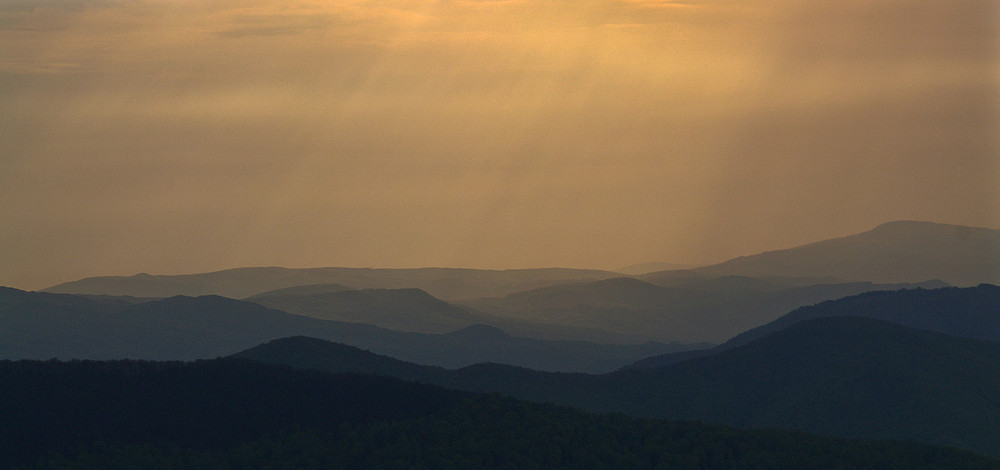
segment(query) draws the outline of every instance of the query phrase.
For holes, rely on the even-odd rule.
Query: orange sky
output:
[[[762,1],[550,0],[370,0],[0,0],[0,285],[34,289],[90,275],[199,272],[241,266],[445,266],[499,268],[557,266],[611,269],[638,262],[705,263],[867,230],[884,221],[906,219],[1000,227],[1000,14],[997,2],[953,0]]]

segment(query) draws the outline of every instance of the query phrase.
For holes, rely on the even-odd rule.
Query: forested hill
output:
[[[785,468],[922,469],[1000,469],[999,461],[958,450],[897,441],[842,440],[784,431],[738,430],[721,426],[594,415],[550,405],[537,405],[492,395],[465,393],[386,378],[300,370],[230,359],[185,363],[57,361],[0,362],[0,458],[8,469],[111,469],[144,468],[175,469],[264,468],[278,469],[379,468],[541,469],[560,468],[780,469]]]
[[[481,364],[443,373],[439,369],[422,370],[373,359],[371,372],[409,377],[423,373],[419,380],[457,389],[496,392],[540,402],[549,402],[601,412],[621,412],[643,417],[696,420],[754,427],[779,427],[846,437],[915,439],[923,442],[960,447],[1000,457],[1000,343],[972,340],[908,328],[882,321],[855,317],[830,317],[809,320],[714,356],[699,358],[652,370],[626,370],[604,375],[556,374],[494,364]],[[301,365],[335,371],[345,366],[342,348],[332,348],[326,353],[315,343],[288,341],[254,349],[254,359],[298,366],[295,351],[308,351],[309,362]],[[348,371],[364,363],[353,350]]]

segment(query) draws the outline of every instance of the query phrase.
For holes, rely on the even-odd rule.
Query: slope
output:
[[[759,279],[740,276],[726,276],[718,278],[685,276],[683,283],[678,278],[670,288],[631,278],[616,278],[590,282],[559,285],[511,294],[500,299],[479,299],[462,304],[494,316],[611,331],[620,334],[661,341],[701,342],[720,343],[739,333],[774,320],[793,309],[801,306],[873,290],[921,286],[938,288],[940,281],[917,284],[877,284],[861,282],[809,285],[800,285],[802,279]]]
[[[915,282],[937,279],[956,286],[972,286],[981,283],[1000,283],[1000,230],[914,221],[900,221],[883,224],[864,233],[809,244],[793,248],[737,258],[720,264],[694,269],[698,273],[710,276],[737,275],[756,277],[778,276],[793,277],[815,277],[830,276],[848,280],[877,282],[882,283]]]
[[[721,352],[781,330],[795,323],[809,319],[834,316],[857,316],[887,321],[912,328],[943,333],[958,337],[996,341],[1000,342],[1000,287],[986,284],[975,287],[966,288],[908,289],[889,291],[874,291],[799,308],[765,325],[743,332],[715,348],[686,353],[671,354],[643,359],[631,366],[639,368],[654,368],[678,362],[694,356],[704,356]]]
[[[288,289],[251,296],[247,300],[272,308],[299,315],[329,320],[372,324],[381,327],[395,330],[428,333],[444,333],[475,324],[491,322],[494,318],[444,302],[419,289],[381,289],[341,290],[329,292],[287,293]]]
[[[174,468],[197,469],[238,468],[310,469],[331,468],[744,468],[748,469],[807,468],[913,469],[948,468],[996,469],[1000,462],[960,451],[902,442],[840,440],[788,432],[743,430],[693,423],[676,423],[587,414],[572,410],[370,376],[325,374],[228,359],[193,363],[105,362],[0,362],[0,403],[5,419],[0,421],[0,457],[7,468]]]
[[[1000,371],[1000,344],[905,328],[883,321],[854,317],[830,317],[805,321],[773,334],[710,357],[698,358],[653,370],[625,370],[603,375],[557,374],[491,364],[471,366],[441,375],[438,371],[424,376],[421,380],[456,389],[500,392],[524,399],[568,405],[594,411],[627,413],[635,416],[690,419],[756,427],[781,427],[846,437],[914,439],[923,442],[959,447],[1000,457]],[[327,369],[322,363],[312,362],[309,366]]]
[[[551,370],[600,372],[617,369],[643,357],[691,348],[685,345],[653,343],[614,345],[577,341],[555,341],[521,338],[475,328],[443,334],[423,334],[393,331],[365,324],[329,321],[289,314],[253,303],[216,296],[188,297],[180,296],[134,304],[115,304],[113,310],[104,309],[110,300],[98,301],[78,296],[20,291],[4,288],[0,293],[0,357],[14,359],[45,359],[49,358],[191,360],[231,354],[280,337],[307,335],[348,344],[417,363],[454,367],[490,361]]]

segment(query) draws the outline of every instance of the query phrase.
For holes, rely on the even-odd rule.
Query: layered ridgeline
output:
[[[422,367],[307,338],[289,338],[262,345],[237,355],[244,358],[331,371],[367,372],[435,384],[461,390],[499,392],[534,401],[561,404],[592,411],[619,412],[642,417],[686,419],[743,426],[787,428],[852,438],[897,438],[958,447],[1000,457],[1000,367],[1000,343],[963,339],[858,317],[832,317],[806,321],[725,352],[656,369],[626,370],[602,375],[556,374],[486,363],[455,370]]]
[[[456,370],[424,368],[305,338],[284,339],[248,350],[240,357],[335,371],[370,372],[467,390],[504,392],[522,398],[574,406],[596,411],[613,411],[648,417],[693,419],[739,425],[784,427],[848,437],[894,437],[957,446],[1000,457],[1000,364],[1000,342],[981,339],[1000,339],[997,327],[1000,310],[1000,287],[984,285],[973,288],[918,289],[864,294],[793,312],[788,318],[798,320],[783,328],[767,329],[707,356],[668,364],[654,369],[631,369],[603,375],[551,374],[506,366],[483,364]],[[972,337],[965,338],[912,328],[883,320],[891,320],[923,328],[932,328]],[[865,313],[875,318],[854,316]]]
[[[203,274],[90,278],[51,287],[48,292],[145,296],[202,295],[213,294],[236,298],[251,298],[268,306],[303,315],[341,321],[360,321],[392,329],[439,333],[482,322],[525,337],[613,342],[670,341],[719,343],[743,331],[769,322],[796,308],[871,290],[975,284],[1000,281],[1000,231],[988,229],[920,222],[892,222],[865,233],[736,259],[718,265],[679,271],[661,271],[624,279],[619,272],[565,269],[540,269],[497,271],[468,269],[242,268]]]
[[[445,334],[420,334],[394,331],[365,324],[330,321],[290,314],[253,303],[216,296],[188,297],[181,296],[154,300],[133,298],[97,297],[24,291],[0,287],[0,359],[119,359],[191,360],[223,356],[281,337],[307,335],[347,344],[418,363],[454,367],[483,362],[496,362],[553,371],[600,372],[614,370],[644,357],[697,347],[678,344],[649,343],[637,344],[600,344],[582,341],[554,341],[515,337],[493,327],[473,326]]]
[[[552,286],[510,294],[501,298],[468,301],[464,303],[491,315],[551,322],[631,334],[646,333],[659,340],[720,342],[748,329],[767,323],[796,308],[863,292],[918,287],[931,288],[949,285],[969,286],[1000,282],[1000,230],[921,222],[902,221],[883,224],[865,233],[735,259],[716,265],[698,268],[647,273],[632,279],[610,279]]]
[[[421,289],[436,297],[451,300],[501,296],[514,292],[567,282],[603,279],[622,275],[611,271],[552,268],[539,269],[491,270],[444,268],[395,269],[349,268],[338,267],[294,269],[275,267],[253,267],[232,269],[208,273],[180,275],[148,275],[94,277],[57,285],[44,290],[55,293],[125,295],[143,297],[153,297],[217,295],[233,298],[244,298],[269,291],[298,286],[321,284],[338,284],[357,289],[374,288],[390,289],[413,288]]]
[[[937,280],[916,284],[876,284],[868,282],[840,282],[811,284],[822,280],[811,278],[777,278],[761,279],[738,276],[712,278],[689,272],[678,272],[656,284],[632,278],[618,278],[553,286],[511,294],[501,298],[466,301],[465,305],[495,317],[524,321],[532,321],[612,332],[625,336],[666,341],[705,342],[718,343],[746,330],[769,322],[798,307],[875,290],[892,290],[917,287],[933,288],[947,285]]]
[[[900,221],[883,224],[868,232],[814,243],[798,247],[738,258],[716,265],[691,269],[695,273],[712,278],[734,275],[758,278],[778,277],[815,279],[817,283],[829,283],[833,280],[885,283],[912,283],[936,279],[954,285],[966,286],[1000,282],[1000,230],[923,222]],[[267,268],[240,268],[202,274],[113,276],[88,278],[51,287],[45,291],[61,293],[127,295],[142,297],[192,296],[213,294],[234,298],[244,298],[267,291],[300,285],[337,283],[354,288],[419,288],[447,301],[497,297],[556,284],[622,277],[620,272],[551,268],[543,269],[493,270],[438,268],[405,269],[329,268],[292,269],[272,267]],[[658,285],[674,276],[675,271],[642,274],[639,278]]]
[[[308,285],[266,292],[249,297],[246,300],[293,314],[328,320],[374,324],[381,327],[402,331],[427,332],[441,333],[476,324],[492,323],[495,318],[445,302],[420,289],[363,289],[359,290],[344,288],[338,285]]]
[[[325,468],[648,468],[695,469],[714,468],[770,469],[793,468],[920,469],[945,468],[996,469],[1000,462],[960,450],[928,446],[911,442],[845,440],[777,430],[741,430],[722,426],[593,415],[569,409],[370,376],[329,374],[226,359],[193,363],[107,362],[0,362],[0,404],[5,416],[0,422],[0,456],[6,468],[99,468],[103,469],[154,468],[216,469],[224,468],[320,469]]]
[[[490,325],[517,336],[545,339],[574,339],[613,344],[645,342],[651,338],[648,334],[622,333],[564,324],[543,323],[534,319],[508,317],[486,314],[469,307],[453,304],[434,297],[425,291],[416,288],[396,289],[352,289],[336,284],[321,284],[291,287],[258,294],[245,299],[268,307],[298,315],[328,320],[369,324],[392,330],[425,333],[445,333],[476,325]]]
[[[840,316],[853,316],[882,320],[917,329],[938,332],[963,338],[978,339],[1000,342],[1000,286],[983,284],[976,287],[964,288],[914,289],[894,291],[874,291],[799,308],[769,323],[742,333],[713,348],[655,356],[641,360],[631,366],[637,368],[651,368],[660,367],[694,357],[716,354],[747,343],[753,340],[784,329],[798,322],[816,318]]]

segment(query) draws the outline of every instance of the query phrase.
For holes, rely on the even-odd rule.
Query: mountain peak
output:
[[[902,220],[884,223],[867,232],[812,243],[796,247],[737,258],[716,265],[695,269],[699,273],[717,277],[725,275],[740,275],[752,277],[832,277],[848,280],[884,283],[921,282],[931,279],[939,279],[952,285],[973,286],[983,282],[994,283],[1000,281],[1000,230],[927,222]]]

